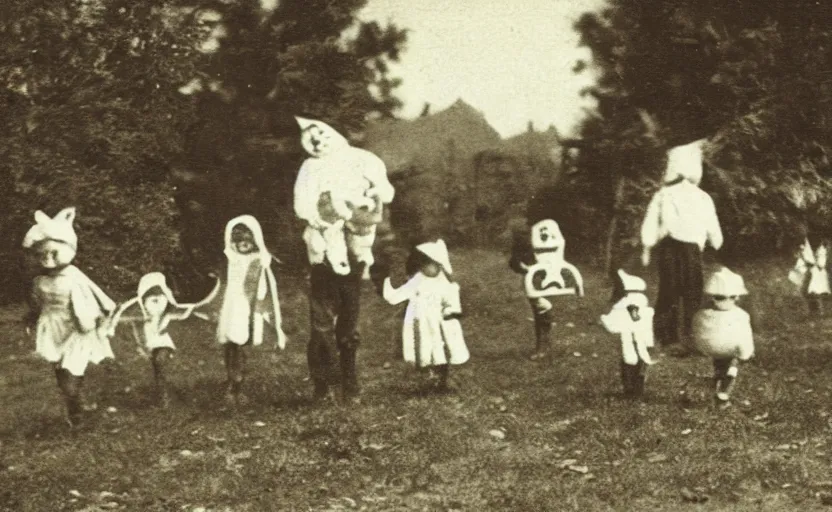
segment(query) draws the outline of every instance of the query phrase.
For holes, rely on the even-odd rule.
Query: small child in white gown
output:
[[[452,270],[444,240],[417,245],[416,250],[421,258],[418,271],[406,284],[396,289],[392,287],[389,277],[384,282],[383,296],[386,301],[394,305],[409,300],[404,319],[402,342],[404,360],[420,369],[428,368],[436,372],[439,378],[438,387],[439,391],[450,391],[449,365],[460,365],[468,361],[470,357],[459,320],[462,313],[459,294],[459,285],[451,280]]]

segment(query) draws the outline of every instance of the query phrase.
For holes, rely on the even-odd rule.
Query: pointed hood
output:
[[[642,292],[646,291],[646,283],[642,278],[629,274],[622,269],[619,269],[617,273],[624,292]]]
[[[25,236],[22,244],[24,248],[29,248],[38,243],[45,240],[53,240],[65,243],[77,251],[77,235],[74,229],[73,224],[76,213],[75,207],[69,207],[62,210],[52,218],[39,210],[35,212],[34,217],[36,224],[29,229]]]
[[[301,143],[303,147],[310,156],[318,158],[325,156],[350,145],[347,139],[341,134],[329,125],[321,121],[296,116],[295,118],[301,129]]]
[[[701,139],[690,143],[671,148],[667,153],[667,165],[664,178],[666,184],[681,177],[697,185],[699,184],[702,178],[703,171],[702,164],[702,150],[705,140]]]
[[[441,266],[447,274],[452,275],[453,271],[451,265],[447,248],[445,242],[441,239],[431,242],[423,243],[416,246],[416,250],[420,252]]]

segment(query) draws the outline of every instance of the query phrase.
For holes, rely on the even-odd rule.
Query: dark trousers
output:
[[[351,261],[351,273],[344,276],[336,274],[326,264],[314,265],[311,270],[310,283],[310,339],[307,349],[308,366],[317,398],[326,395],[329,387],[340,382],[344,395],[357,395],[358,389],[356,369],[356,353],[360,340],[359,327],[360,297],[364,265]],[[336,364],[336,353],[339,360]]]
[[[703,285],[703,276],[702,253],[698,245],[676,241],[668,236],[655,247],[659,276],[659,289],[655,306],[654,331],[659,344],[667,345],[687,342],[691,331],[692,318],[701,305]]]

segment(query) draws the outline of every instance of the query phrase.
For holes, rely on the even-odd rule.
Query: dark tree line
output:
[[[407,35],[398,27],[359,22],[356,17],[365,0],[285,0],[274,11],[264,11],[257,0],[199,3],[177,0],[18,0],[0,4],[0,99],[4,114],[0,130],[0,209],[0,226],[3,299],[19,299],[28,284],[18,246],[36,208],[51,214],[71,203],[79,208],[77,227],[80,238],[78,264],[114,292],[135,285],[140,273],[159,269],[175,273],[194,267],[190,253],[222,242],[217,226],[241,210],[262,214],[285,211],[301,151],[288,140],[298,137],[292,116],[301,112],[328,119],[349,132],[359,132],[368,116],[392,116],[399,104],[394,95],[397,82],[388,75],[387,62],[398,59]],[[295,236],[278,213],[266,236],[280,246]],[[205,39],[221,34],[218,51],[205,53]],[[199,272],[216,262],[209,253]],[[192,95],[178,92],[188,84]]]

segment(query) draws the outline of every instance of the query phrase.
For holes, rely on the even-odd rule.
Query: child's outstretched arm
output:
[[[418,273],[400,288],[393,288],[389,277],[385,278],[383,290],[383,297],[390,305],[395,305],[410,299],[415,295],[415,291],[420,279]]]

